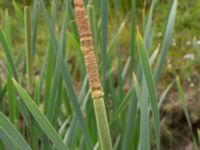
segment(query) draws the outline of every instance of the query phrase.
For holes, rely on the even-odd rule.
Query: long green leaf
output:
[[[23,14],[20,8],[20,7],[15,0],[12,1],[12,2],[15,12],[15,13],[20,24],[22,27],[24,25],[23,16]]]
[[[148,107],[148,91],[147,87],[146,82],[143,82],[144,88],[144,89],[141,100],[140,105],[141,116],[140,129],[140,135],[139,146],[139,150],[150,150],[150,145],[149,128],[149,121],[148,116],[149,118]]]
[[[130,46],[130,50],[131,62],[130,67],[131,71],[130,69],[130,73],[132,76],[132,72],[134,64],[135,48],[135,40],[136,24],[136,17],[137,19],[136,15],[137,16],[136,12],[137,4],[136,0],[132,0],[131,3],[131,30],[130,35],[131,33]]]
[[[159,110],[160,109],[163,102],[166,97],[167,94],[171,88],[173,84],[172,82],[171,84],[169,84],[160,97],[158,105]]]
[[[102,58],[102,71],[103,83],[103,87],[105,87],[105,84],[106,86],[106,82],[107,66],[107,56],[106,58],[107,54],[106,56],[107,51],[106,53],[107,49],[107,33],[108,17],[108,1],[106,0],[102,0],[101,3],[101,15],[102,19],[101,26],[102,33],[101,38],[101,42]],[[106,88],[104,88],[105,91]]]
[[[31,113],[34,118],[41,128],[42,130],[52,142],[55,146],[56,148],[60,150],[64,150],[68,149],[66,145],[65,145],[60,137],[54,128],[48,120],[45,115],[41,113],[39,109],[38,109],[36,104],[35,104],[31,98],[19,84],[13,79],[14,84],[20,96],[21,96],[24,103],[28,109]]]
[[[8,75],[7,76],[7,88],[9,103],[8,108],[9,106],[9,116],[12,123],[14,123],[16,115],[16,99],[14,87],[11,77]]]
[[[31,43],[32,45],[33,59],[36,51],[36,41],[37,37],[38,23],[39,13],[40,11],[39,0],[35,0],[34,3],[32,11],[32,17],[31,15],[32,21],[32,25],[33,23],[32,29],[33,33],[32,31],[32,41]]]
[[[15,150],[13,149],[18,150],[19,148],[17,144],[16,146],[16,144],[12,139],[6,132],[5,130],[0,127],[0,140],[2,140],[4,144],[4,145],[6,148],[6,150]]]
[[[8,44],[8,42],[7,42],[5,34],[4,34],[2,29],[1,28],[0,26],[0,42],[6,55],[8,61],[8,65],[9,64],[13,75],[16,80],[18,80],[18,78],[16,70],[13,59],[10,52],[10,48],[9,50],[10,46]]]
[[[176,77],[176,81],[179,97],[179,99],[183,108],[184,113],[188,124],[191,132],[192,134],[192,136],[194,147],[195,150],[198,150],[197,143],[197,142],[194,135],[192,125],[189,114],[189,112],[186,101],[184,94],[183,88],[180,82],[180,81],[179,77]]]
[[[22,136],[14,126],[1,111],[0,114],[0,128],[4,129],[5,132],[6,130],[7,136],[8,134],[10,138],[11,137],[13,141],[17,144],[20,149],[22,150],[26,149],[27,150],[31,150],[30,146],[27,144],[25,140]]]
[[[65,32],[67,28],[67,13],[65,13],[64,18],[64,22],[62,27],[60,48],[58,53],[56,62],[55,73],[53,81],[53,83],[49,100],[47,112],[47,116],[52,123],[53,120],[53,124],[55,123],[54,120],[55,122],[54,118],[56,118],[56,115],[59,109],[58,109],[60,105],[59,106],[61,99],[58,98],[59,89],[61,84],[61,63],[62,55],[64,50],[65,44],[66,39]],[[68,6],[67,3],[69,2],[66,2],[66,11]]]
[[[159,58],[158,62],[156,66],[155,73],[154,71],[155,82],[157,83],[158,79],[159,80],[164,64],[165,64],[168,51],[169,48],[171,43],[173,30],[174,28],[175,21],[176,15],[177,4],[177,0],[174,0],[174,1],[171,8],[168,19],[166,26],[164,38],[163,43],[161,49],[161,54]]]
[[[151,5],[148,18],[145,29],[144,37],[144,41],[145,47],[149,55],[150,51],[152,38],[152,31],[153,33],[152,24],[152,20],[154,7],[155,5],[155,1],[153,0],[151,4]]]
[[[157,148],[159,150],[160,148],[160,135],[159,118],[159,114],[157,102],[156,93],[155,85],[152,73],[150,66],[149,60],[142,38],[142,37],[138,30],[137,35],[137,44],[139,53],[140,61],[144,74],[147,87],[150,100],[152,111],[153,116],[154,120],[154,126],[156,138],[156,142]]]

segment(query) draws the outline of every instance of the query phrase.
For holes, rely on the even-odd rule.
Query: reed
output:
[[[25,46],[26,58],[26,62],[27,78],[27,86],[29,93],[32,93],[33,77],[33,70],[32,72],[33,64],[32,54],[31,43],[31,2],[30,0],[26,0],[25,2],[24,11],[24,15],[25,31]]]
[[[86,12],[86,10],[84,4],[82,0],[74,0],[75,12],[76,20],[80,37],[80,39],[82,51],[84,55],[88,78],[91,91],[91,93],[93,101],[95,113],[97,125],[99,137],[101,148],[104,150],[111,150],[112,148],[111,138],[108,123],[105,106],[103,96],[104,95],[102,87],[99,79],[98,68],[95,55],[94,52],[93,41],[91,33],[88,22],[88,18]]]
[[[144,3],[134,0],[122,3],[118,0],[112,1],[105,0],[63,0],[59,1],[35,0],[24,0],[18,1],[14,0],[7,3],[9,8],[0,7],[0,53],[0,79],[0,150],[11,149],[57,149],[61,150],[72,149],[95,150],[99,149],[108,150],[116,149],[125,150],[133,149],[138,150],[149,150],[153,148],[159,150],[163,148],[160,130],[160,124],[164,123],[158,115],[167,94],[173,85],[172,82],[166,89],[158,82],[166,63],[168,50],[171,43],[176,14],[177,0],[174,0],[169,9],[163,9],[159,15],[160,8],[167,8],[163,2],[159,3],[155,0],[149,1],[143,20],[141,11]],[[186,103],[182,93],[184,92],[178,80],[177,84],[179,95],[187,121],[191,125]],[[165,21],[166,25],[161,37],[157,37],[157,33],[164,22],[159,22],[165,13],[169,13]],[[95,55],[100,53],[101,64],[97,63]],[[141,27],[141,33],[135,29],[137,24]],[[156,84],[159,84],[159,95],[156,91]],[[161,48],[153,49],[158,44]],[[93,100],[89,102],[91,93]],[[86,9],[83,1],[88,4]],[[131,4],[127,8],[123,6]],[[193,137],[194,143],[198,144]],[[22,44],[21,39],[25,40]],[[77,51],[70,50],[77,49]]]

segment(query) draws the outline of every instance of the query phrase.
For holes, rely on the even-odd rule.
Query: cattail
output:
[[[95,113],[97,124],[98,131],[100,143],[102,150],[112,150],[112,146],[110,134],[107,117],[105,107],[103,96],[104,95],[102,87],[100,83],[98,71],[98,67],[95,56],[94,51],[93,41],[91,33],[89,26],[88,19],[84,5],[83,0],[74,0],[75,12],[78,29],[80,36],[81,48],[84,55],[88,78],[93,100]]]
[[[74,0],[75,9],[76,19],[80,36],[81,45],[83,54],[84,54],[86,67],[89,81],[90,86],[93,100],[94,99],[103,97],[103,91],[100,83],[98,71],[98,68],[95,55],[94,52],[93,42],[91,33],[88,22],[88,19],[84,5],[82,0]]]

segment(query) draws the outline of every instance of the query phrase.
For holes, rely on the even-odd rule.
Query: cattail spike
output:
[[[83,1],[84,0],[74,0],[74,4],[75,10],[76,20],[80,36],[81,48],[85,58],[85,62],[88,76],[90,86],[92,94],[92,98],[95,99],[103,97],[103,91],[100,83],[98,71],[98,66],[96,60],[92,38],[91,32],[89,26],[88,19],[85,7]]]

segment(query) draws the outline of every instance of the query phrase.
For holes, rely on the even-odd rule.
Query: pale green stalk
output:
[[[102,98],[98,98],[93,100],[94,107],[96,119],[98,132],[99,134],[100,143],[102,150],[112,150],[112,146],[110,133],[108,123],[106,112],[104,101],[104,99]]]
[[[32,71],[33,65],[32,58],[31,41],[31,6],[29,5],[25,5],[24,10],[24,15],[25,31],[25,46],[26,58],[26,62],[27,78],[27,86],[29,93],[32,93],[33,79],[33,69]]]

